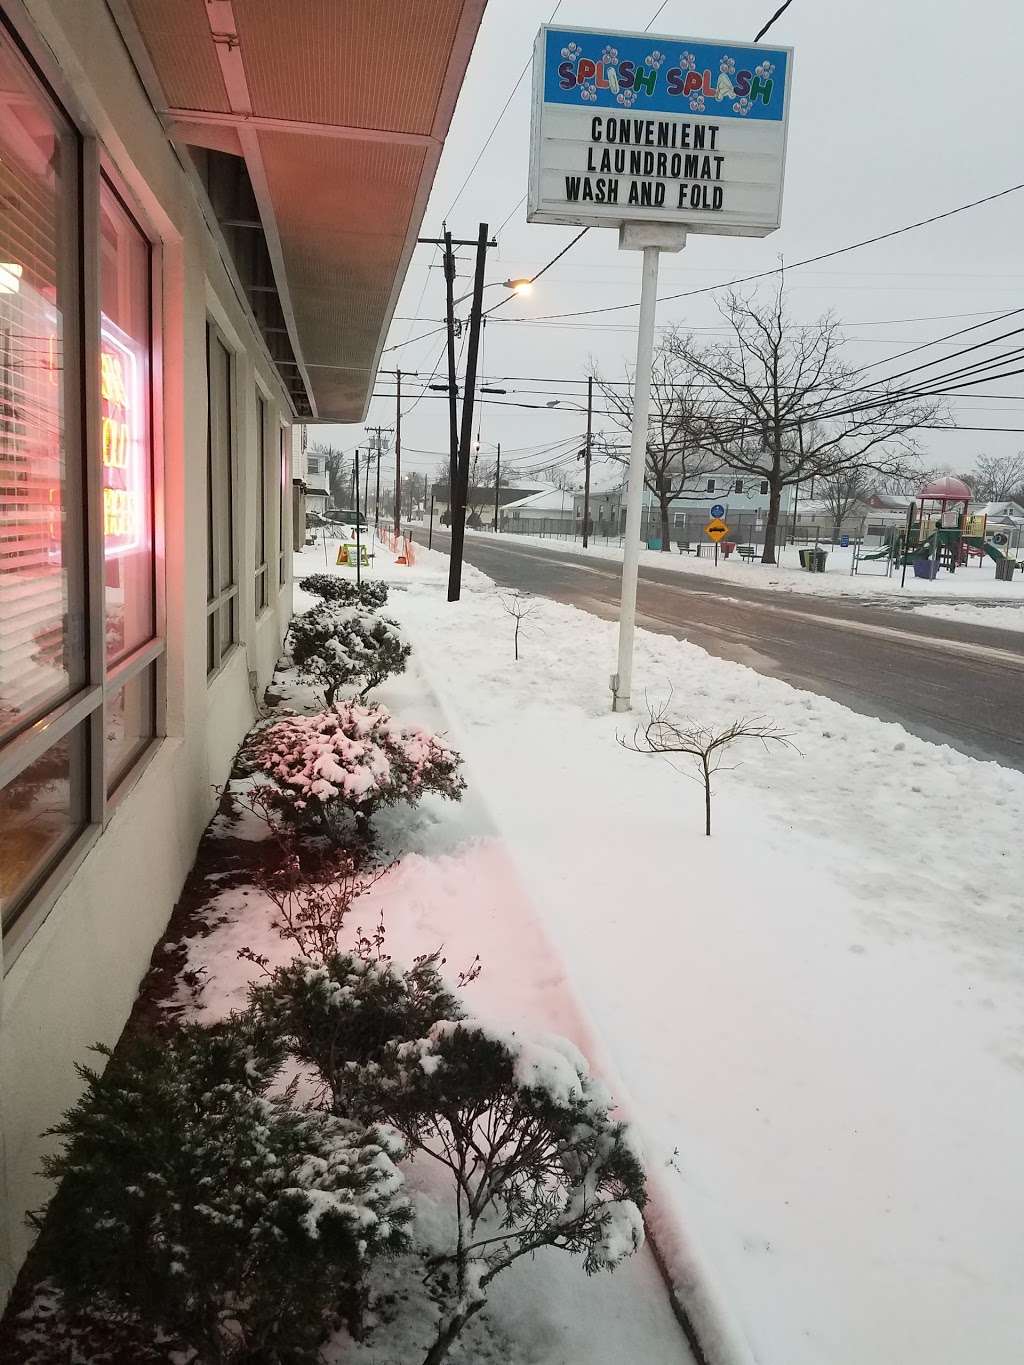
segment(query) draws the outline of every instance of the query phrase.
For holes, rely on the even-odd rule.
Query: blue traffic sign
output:
[[[717,503],[711,506],[710,513],[713,518],[723,518],[726,510],[723,504]]]

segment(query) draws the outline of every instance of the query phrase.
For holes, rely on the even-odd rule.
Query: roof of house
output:
[[[574,510],[575,496],[573,492],[554,489],[547,489],[507,504],[504,510],[527,510],[539,513]]]

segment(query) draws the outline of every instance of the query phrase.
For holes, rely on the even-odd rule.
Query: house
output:
[[[483,485],[471,484],[467,491],[467,526],[494,529],[495,489],[493,485]],[[536,492],[547,490],[551,485],[517,478],[515,486],[501,486],[497,491],[499,509],[503,508]],[[448,481],[433,483],[431,490],[434,501],[434,516],[446,524],[450,514],[450,495]]]
[[[575,496],[574,492],[555,489],[546,489],[507,503],[500,511],[500,531],[525,534],[573,533],[576,527]]]
[[[46,1200],[41,1137],[77,1099],[90,1044],[116,1042],[241,740],[256,716],[292,613],[293,481],[303,479],[297,424],[364,421],[389,323],[410,258],[486,0],[436,0],[396,26],[392,8],[364,1],[300,6],[239,0],[0,0],[0,328],[5,427],[0,456],[0,1300],[4,1300],[31,1241],[24,1214]]]
[[[302,452],[304,464],[305,506],[307,510],[323,515],[332,504],[329,472],[325,455],[309,448],[307,442],[307,426],[302,427]]]

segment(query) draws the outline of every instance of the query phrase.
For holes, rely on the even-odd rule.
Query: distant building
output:
[[[330,479],[326,456],[308,449],[303,449],[306,510],[323,514],[331,504]]]
[[[500,509],[500,530],[528,534],[572,533],[576,525],[575,501],[577,496],[571,491],[547,489],[510,502]]]

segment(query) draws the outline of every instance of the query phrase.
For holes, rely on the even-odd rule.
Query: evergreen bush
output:
[[[452,1248],[434,1260],[435,1274],[444,1275],[447,1304],[423,1365],[440,1365],[463,1327],[485,1305],[487,1285],[514,1261],[547,1245],[581,1256],[586,1273],[613,1269],[642,1245],[644,1234],[641,1210],[646,1200],[644,1174],[626,1126],[610,1117],[611,1100],[604,1086],[590,1076],[586,1061],[567,1040],[550,1037],[532,1039],[470,1019],[439,1021],[419,1040],[391,1043],[379,1063],[359,1069],[351,1084],[360,1108],[372,1107],[403,1134],[412,1152],[427,1154],[449,1169],[454,1180],[458,1231]]]
[[[253,764],[274,781],[277,801],[285,813],[299,821],[314,820],[336,841],[346,838],[345,817],[353,817],[359,835],[367,836],[370,816],[379,808],[403,801],[413,805],[428,791],[458,801],[466,785],[459,772],[462,757],[437,736],[417,727],[401,726],[384,707],[345,700],[311,716],[287,716],[256,733],[251,750]]]
[[[360,1128],[320,1111],[297,1107],[291,1090],[269,1099],[266,1092],[281,1063],[280,1051],[253,1015],[207,1029],[190,1023],[168,1038],[135,1038],[116,1056],[98,1047],[109,1062],[104,1072],[80,1068],[86,1091],[53,1132],[67,1145],[45,1163],[45,1174],[61,1182],[46,1215],[52,1275],[71,1309],[75,1304],[161,1336],[170,1350],[196,1351],[198,1361],[254,1365],[318,1360],[320,1346],[345,1302],[354,1314],[361,1300],[360,1282],[373,1257],[404,1249],[409,1212],[394,1163],[402,1144],[384,1130]]]
[[[251,1004],[264,1027],[287,1043],[297,1057],[316,1069],[332,1098],[335,1114],[373,1120],[375,1097],[361,1090],[357,1104],[351,1092],[351,1077],[362,1068],[380,1063],[392,1042],[419,1038],[438,1020],[462,1017],[461,1005],[447,989],[437,969],[437,955],[419,959],[405,972],[389,959],[370,959],[347,953],[337,953],[319,962],[297,958],[251,988]]]
[[[339,687],[362,682],[360,696],[364,698],[387,677],[404,671],[412,647],[401,637],[397,622],[361,609],[346,610],[325,602],[295,617],[291,625],[291,654],[301,676],[308,681],[323,688],[327,705],[333,706]]]
[[[350,579],[324,572],[310,575],[299,581],[299,588],[328,602],[342,606],[361,606],[369,610],[379,609],[386,604],[388,596],[388,585],[381,579],[363,580],[359,585]]]

